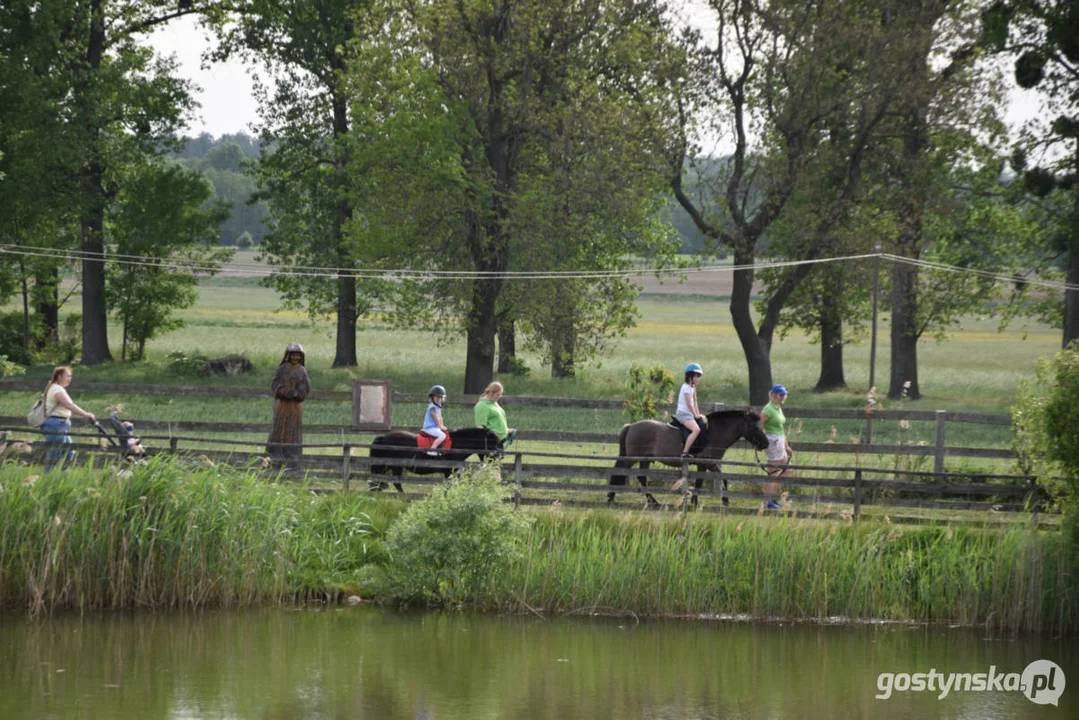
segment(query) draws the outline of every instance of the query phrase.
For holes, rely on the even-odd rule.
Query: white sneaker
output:
[[[428,450],[427,452],[426,450],[426,455],[434,457],[438,457],[440,455],[439,451],[435,450]]]

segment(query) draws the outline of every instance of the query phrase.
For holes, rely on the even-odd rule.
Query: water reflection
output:
[[[552,620],[445,613],[396,613],[369,607],[321,610],[267,610],[180,615],[60,617],[39,624],[9,616],[0,620],[0,718],[88,718],[202,718],[280,720],[299,718],[417,718],[445,720],[485,718],[803,718],[881,717],[890,718],[1067,718],[1079,716],[1079,657],[1066,641],[1040,637],[989,641],[976,631],[898,627],[838,627],[585,619]],[[896,692],[889,700],[875,700],[880,672],[989,672],[1021,672],[1029,662],[1044,657],[1056,661],[1072,683],[1058,706],[1037,706],[1015,693],[954,692],[940,701],[935,693]]]

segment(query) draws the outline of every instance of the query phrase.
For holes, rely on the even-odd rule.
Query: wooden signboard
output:
[[[392,423],[392,393],[389,381],[364,380],[354,380],[352,392],[353,409],[352,418],[353,428],[367,430],[389,430]]]

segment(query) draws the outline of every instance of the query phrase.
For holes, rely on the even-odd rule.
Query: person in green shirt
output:
[[[507,427],[505,411],[498,403],[503,394],[504,389],[501,383],[496,381],[489,384],[473,409],[476,426],[487,428],[504,440],[506,445],[512,443],[516,433],[515,429]]]
[[[766,456],[768,463],[772,465],[787,465],[793,453],[785,434],[786,419],[781,406],[789,394],[783,385],[775,384],[769,392],[769,402],[760,412],[760,424],[769,441]],[[778,482],[764,483],[762,487],[765,494],[772,496],[765,505],[766,509],[777,510],[783,508],[777,497],[782,484]],[[771,475],[782,477],[788,474],[789,467],[770,467],[765,470]]]

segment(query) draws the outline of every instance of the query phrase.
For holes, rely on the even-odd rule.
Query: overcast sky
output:
[[[214,63],[206,69],[202,69],[202,55],[210,45],[205,32],[198,27],[196,20],[189,16],[168,23],[151,37],[151,45],[161,53],[175,55],[179,63],[179,74],[193,81],[198,88],[195,95],[201,106],[187,128],[189,136],[207,132],[216,137],[241,131],[250,132],[252,123],[257,120],[257,104],[251,92],[252,82],[245,64],[236,60],[225,63]],[[1014,127],[1024,124],[1039,114],[1039,104],[1036,94],[1016,89],[1011,93],[1007,116],[1010,125]],[[687,4],[690,21],[700,22],[705,15],[699,11],[694,0],[688,0]]]

